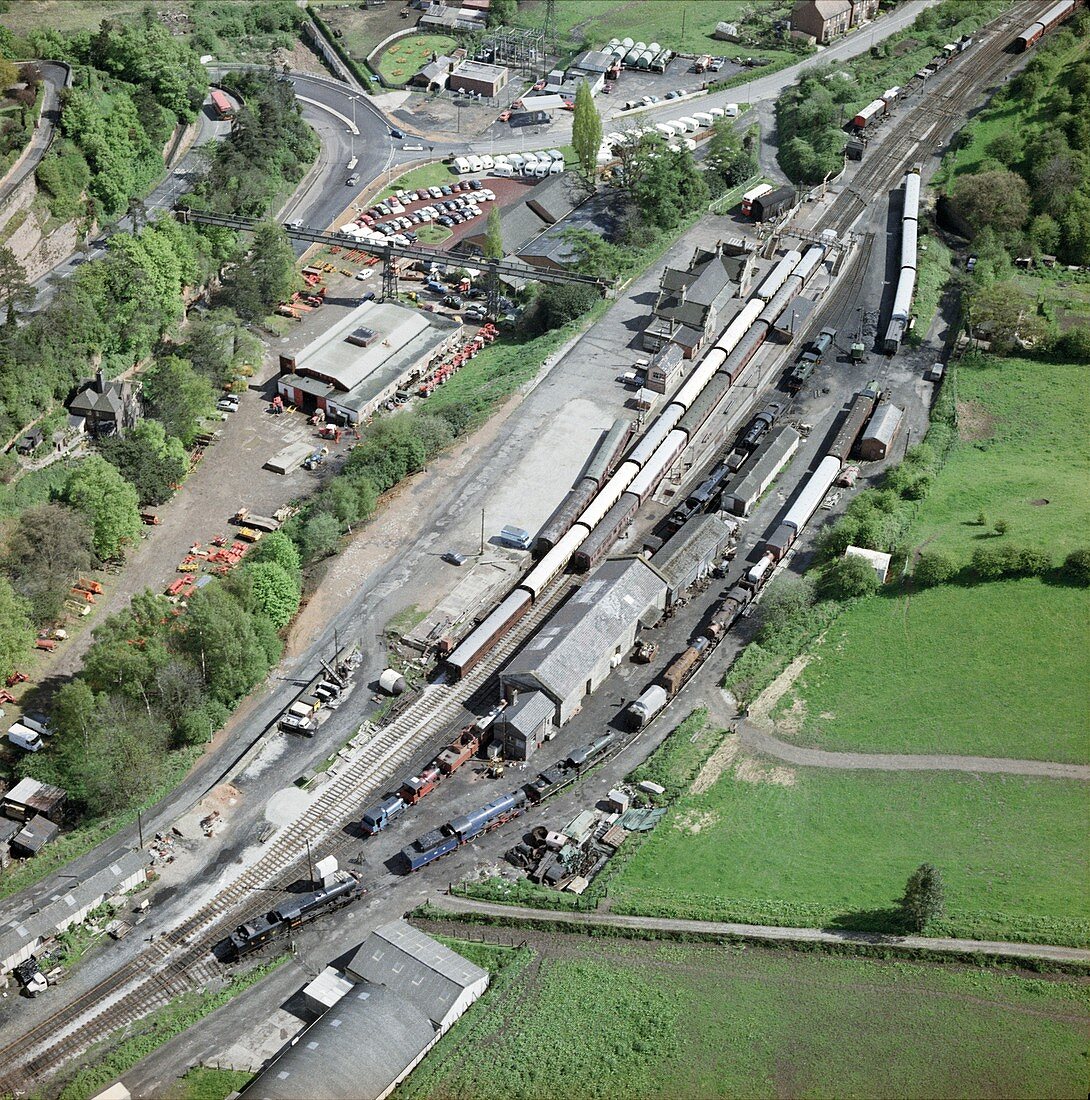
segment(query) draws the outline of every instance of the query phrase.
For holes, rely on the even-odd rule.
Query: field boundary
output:
[[[539,929],[586,930],[587,926],[601,929],[604,934],[765,942],[772,945],[798,948],[843,949],[869,955],[876,950],[918,958],[961,956],[994,963],[1024,962],[1083,973],[1090,964],[1090,950],[1063,946],[919,936],[900,936],[811,928],[800,928],[572,911],[554,911],[486,902],[447,894],[430,898],[421,917],[472,920],[476,917],[488,922]]]

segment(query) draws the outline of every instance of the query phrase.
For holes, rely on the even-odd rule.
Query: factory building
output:
[[[722,507],[737,515],[746,516],[785,465],[796,452],[800,442],[800,435],[790,426],[784,426],[771,432],[754,451],[747,472],[722,494]]]
[[[308,1003],[317,1008],[329,1005],[324,1013],[264,1069],[242,1094],[249,1100],[325,1100],[330,1097],[351,1097],[355,1100],[384,1100],[488,986],[488,973],[403,921],[396,920],[372,932],[349,960],[343,975],[322,974],[303,991]]]
[[[556,725],[563,725],[581,708],[583,699],[597,688],[631,648],[641,626],[656,621],[666,602],[667,583],[642,559],[607,561],[529,641],[500,676],[503,695],[509,700],[514,692],[543,692],[554,704]]]
[[[667,541],[651,560],[650,565],[663,579],[668,586],[667,607],[671,607],[689,588],[709,575],[721,558],[725,549],[737,537],[738,523],[713,514],[705,514],[692,517]]]
[[[432,364],[443,357],[457,341],[460,325],[440,315],[427,313],[388,302],[365,302],[295,356],[281,355],[277,391],[284,401],[310,415],[321,409],[332,422],[354,424],[364,422],[386,401],[400,389],[412,386]]]
[[[483,63],[470,60],[462,60],[449,74],[447,86],[453,91],[493,98],[507,85],[509,78],[509,71],[507,67]]]

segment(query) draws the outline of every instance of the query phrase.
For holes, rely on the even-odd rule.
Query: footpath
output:
[[[625,930],[688,934],[706,937],[734,937],[770,942],[803,942],[850,945],[876,945],[953,954],[986,955],[1065,962],[1090,963],[1090,950],[1059,946],[919,936],[897,936],[847,931],[755,925],[750,924],[620,915],[611,913],[545,910],[487,902],[445,894],[429,899],[433,909],[453,914],[477,914],[505,918],[516,921],[604,927]]]

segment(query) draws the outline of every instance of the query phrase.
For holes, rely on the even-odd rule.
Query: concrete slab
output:
[[[422,652],[434,646],[439,639],[445,637],[460,637],[476,617],[494,602],[498,593],[513,584],[520,571],[518,563],[511,557],[490,554],[475,565],[470,570],[449,594],[444,597],[423,620],[404,636],[405,643]]]

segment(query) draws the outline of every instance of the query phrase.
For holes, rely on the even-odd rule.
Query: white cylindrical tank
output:
[[[387,668],[380,676],[378,683],[380,690],[390,695],[399,695],[405,692],[407,688],[407,684],[403,675],[393,669]]]

